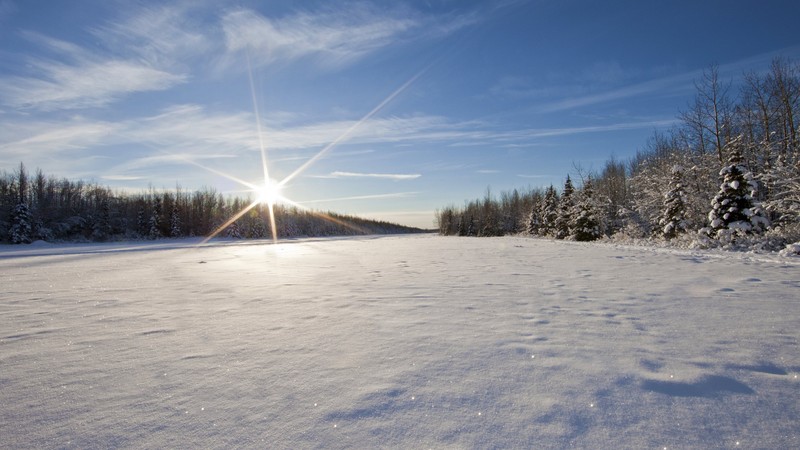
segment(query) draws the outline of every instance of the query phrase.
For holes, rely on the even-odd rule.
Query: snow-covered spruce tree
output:
[[[11,218],[11,225],[9,231],[10,239],[12,244],[27,244],[32,242],[32,233],[31,218],[28,206],[25,202],[19,202],[12,211]]]
[[[161,223],[160,219],[161,211],[161,200],[159,196],[155,196],[153,203],[152,213],[148,223],[149,228],[148,232],[148,236],[152,239],[156,239],[162,237],[162,234],[160,228]]]
[[[91,225],[92,227],[92,239],[98,241],[105,241],[110,237],[111,231],[110,214],[110,207],[108,199],[104,198],[101,202],[99,209],[95,215]]]
[[[567,239],[571,234],[570,229],[572,222],[572,217],[574,206],[573,198],[574,190],[570,177],[568,175],[565,182],[564,189],[560,197],[558,212],[555,224],[555,237],[558,239]]]
[[[141,237],[146,237],[148,229],[147,225],[147,221],[145,219],[145,213],[144,206],[142,203],[137,210],[136,229],[136,233]]]
[[[270,232],[267,227],[264,220],[261,216],[256,213],[251,218],[249,226],[249,237],[255,239],[261,239],[269,236]]]
[[[686,203],[683,182],[683,170],[681,166],[675,165],[672,169],[672,177],[670,181],[670,190],[664,195],[663,210],[659,223],[661,227],[661,235],[667,240],[675,238],[680,233],[688,231],[686,220]]]
[[[753,179],[752,175],[742,164],[741,152],[734,146],[727,164],[719,173],[723,179],[719,191],[711,202],[712,208],[708,216],[710,227],[700,230],[706,235],[717,240],[724,245],[733,243],[736,237],[743,234],[760,233],[770,225],[763,209],[754,199],[757,189],[757,184]]]
[[[177,199],[173,204],[173,207],[170,216],[170,237],[176,238],[182,235],[181,227],[181,223]]]
[[[460,236],[466,236],[467,234],[467,226],[466,213],[462,211],[458,216],[457,231],[457,235]]]
[[[572,222],[570,226],[570,237],[577,241],[592,241],[598,239],[602,236],[600,220],[598,210],[594,202],[594,196],[592,179],[587,177],[580,191],[575,195],[576,199],[572,214]]]
[[[559,200],[558,195],[552,184],[546,189],[543,203],[542,201],[540,216],[541,224],[539,234],[543,236],[554,236],[555,234]]]
[[[540,234],[541,228],[541,223],[540,210],[539,205],[533,205],[527,219],[526,224],[526,231],[528,235],[535,236]]]
[[[229,225],[226,229],[226,236],[230,238],[237,239],[241,239],[242,235],[240,227],[237,221],[235,221]]]
[[[465,232],[464,236],[477,236],[474,216],[471,212],[467,215],[465,214],[466,219],[465,222]]]

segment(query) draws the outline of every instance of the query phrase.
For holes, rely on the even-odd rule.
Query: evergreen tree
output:
[[[677,165],[672,168],[672,177],[670,181],[670,190],[664,195],[663,210],[659,223],[662,227],[661,232],[662,236],[668,240],[676,237],[679,233],[687,231],[686,214],[686,205],[685,194],[683,184],[683,171],[681,167]]]
[[[262,239],[268,237],[270,233],[263,219],[259,214],[254,214],[250,222],[249,233],[250,237],[256,239]]]
[[[570,226],[570,234],[572,238],[578,241],[592,241],[602,237],[598,209],[594,203],[594,197],[593,186],[591,178],[587,178],[581,190],[577,195],[577,200],[572,213],[572,222]]]
[[[99,210],[95,219],[92,224],[92,238],[95,240],[102,241],[107,240],[111,233],[110,216],[110,206],[107,198],[104,198],[101,203]]]
[[[145,219],[145,214],[144,205],[140,205],[137,211],[136,231],[140,237],[146,236],[148,230],[147,223]]]
[[[163,236],[160,229],[161,221],[160,223],[161,207],[161,198],[155,195],[153,203],[152,213],[148,223],[149,230],[148,231],[148,236],[152,239],[156,239]]]
[[[565,239],[571,235],[570,227],[572,223],[572,217],[574,205],[573,200],[574,188],[568,174],[565,182],[564,189],[560,198],[557,218],[555,224],[555,237],[558,239]]]
[[[556,191],[552,184],[546,189],[546,190],[540,213],[541,221],[540,234],[544,236],[551,236],[555,235],[556,225],[558,214],[558,209],[559,199]]]
[[[527,220],[526,232],[530,235],[533,236],[539,235],[542,227],[541,226],[540,210],[539,205],[534,205],[531,209],[530,213]]]
[[[11,226],[9,230],[10,238],[12,244],[32,243],[32,230],[30,213],[28,206],[25,202],[19,202],[11,213]]]
[[[235,221],[229,225],[226,229],[226,236],[230,238],[238,239],[242,239],[241,230],[237,221]]]
[[[170,237],[176,238],[182,236],[181,227],[181,223],[177,199],[173,204],[172,211],[170,215]]]
[[[466,221],[465,212],[462,212],[458,217],[457,230],[457,235],[460,236],[466,236],[467,232],[466,225]]]
[[[719,191],[711,202],[712,209],[709,213],[710,230],[706,232],[711,236],[721,237],[722,234],[755,233],[763,231],[768,225],[763,209],[755,202],[754,198],[757,191],[757,185],[751,174],[742,164],[741,154],[737,147],[733,147],[728,163],[718,174],[724,178]]]

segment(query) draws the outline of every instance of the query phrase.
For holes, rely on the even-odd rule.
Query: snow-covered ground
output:
[[[797,259],[713,254],[513,238],[465,238],[418,236],[295,241],[272,245],[267,242],[216,242],[198,249],[189,241],[127,244],[3,246],[0,250],[0,447],[9,448],[521,448],[800,448],[800,264]]]

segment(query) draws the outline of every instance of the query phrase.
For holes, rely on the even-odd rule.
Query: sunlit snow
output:
[[[800,411],[798,375],[800,371],[800,265],[795,258],[650,249],[517,238],[480,239],[413,236],[282,242],[215,241],[197,248],[192,240],[115,244],[0,246],[0,434],[5,448],[607,448],[800,448]]]

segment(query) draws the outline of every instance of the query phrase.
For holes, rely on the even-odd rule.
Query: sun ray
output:
[[[256,200],[240,211],[223,224],[221,225],[199,243],[198,245],[203,245],[207,243],[226,228],[232,224],[260,203],[260,201]]]
[[[336,218],[326,213],[309,208],[301,204],[286,198],[282,198],[283,202],[309,213],[315,216],[331,222],[345,227],[352,230],[365,235],[368,231],[364,229],[355,225]]]
[[[277,244],[277,230],[275,218],[274,207],[274,203],[268,203],[268,210],[273,244]]]
[[[319,152],[280,182],[283,186],[316,162],[332,149],[340,143],[344,141],[358,128],[380,111],[399,95],[407,89],[421,76],[427,71],[430,65],[421,70],[388,96],[380,103],[333,141],[327,145]]]
[[[252,68],[249,55],[249,52],[247,56],[248,76],[250,85],[256,124],[258,138],[261,157],[262,167],[264,178],[264,183],[267,184],[270,182],[269,171],[265,146],[263,140],[263,136],[261,128],[261,122],[257,99],[256,96],[255,86],[252,73]]]
[[[210,172],[221,176],[229,179],[233,181],[241,184],[251,189],[256,190],[260,188],[256,185],[248,182],[232,175],[226,173],[201,164],[187,158],[185,161],[196,166],[204,169]]]
[[[264,188],[268,188],[271,183],[267,161],[267,157],[262,135],[260,115],[256,96],[255,85],[253,80],[252,69],[249,54],[247,56],[248,74],[255,117],[261,157],[264,180]],[[274,201],[268,201],[267,203],[273,243],[277,243],[277,232],[274,214]]]
[[[253,190],[257,190],[258,186],[234,176],[210,167],[204,165],[198,162],[180,154],[173,153],[155,146],[146,142],[139,141],[140,144],[158,152],[203,169],[207,171],[223,177],[247,187]],[[133,141],[137,140],[131,136],[128,136],[124,134],[120,134],[120,136],[127,137]]]

